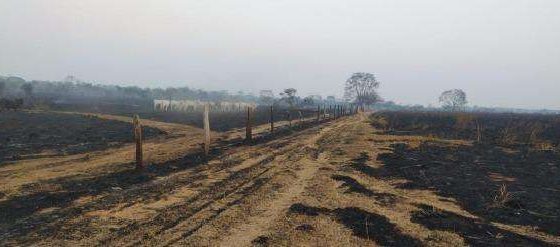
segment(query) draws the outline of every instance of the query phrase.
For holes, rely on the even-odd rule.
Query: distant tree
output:
[[[79,83],[82,81],[80,80],[76,77],[72,75],[69,75],[67,76],[63,79],[63,82],[78,83]]]
[[[165,89],[165,93],[166,99],[170,100],[175,99],[176,99],[178,93],[178,89],[176,88],[170,87]]]
[[[312,99],[315,104],[319,104],[323,102],[323,97],[320,95],[310,95],[309,97]]]
[[[328,104],[334,104],[336,101],[336,97],[334,96],[327,96],[326,100]]]
[[[308,96],[303,99],[303,104],[307,106],[311,106],[315,104],[316,101],[313,96]]]
[[[439,97],[439,101],[444,109],[452,111],[462,110],[467,104],[467,98],[466,94],[463,90],[459,89],[451,89],[453,90],[448,90],[443,92]]]
[[[286,102],[290,107],[290,108],[294,108],[297,98],[296,93],[297,95],[297,90],[293,88],[287,88],[281,93],[280,94],[282,98],[282,100]]]
[[[199,99],[204,101],[208,101],[209,99],[209,93],[206,91],[198,90],[197,97]]]
[[[18,84],[27,82],[23,79],[24,78],[14,76],[10,76],[6,78],[6,81],[9,83],[13,83]]]
[[[376,90],[379,87],[380,83],[376,78],[374,74],[368,73],[359,72],[354,74],[345,82],[345,99],[360,105],[371,105],[381,100]]]
[[[261,104],[266,105],[272,105],[274,101],[274,95],[272,90],[261,90],[259,94],[259,100]]]
[[[24,93],[27,98],[31,98],[33,95],[33,84],[29,83],[25,83],[21,85],[21,89]]]

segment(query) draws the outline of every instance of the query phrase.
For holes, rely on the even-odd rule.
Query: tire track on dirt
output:
[[[46,241],[46,235],[51,240],[58,237],[49,233],[53,229],[59,229],[63,228],[73,231],[79,231],[78,229],[84,227],[84,223],[90,221],[88,217],[84,218],[82,214],[94,211],[113,209],[119,203],[124,201],[126,203],[125,208],[133,204],[137,204],[143,201],[148,200],[153,196],[157,196],[170,191],[179,187],[188,187],[206,179],[203,174],[225,174],[225,176],[234,172],[229,170],[233,168],[228,164],[224,165],[219,163],[226,154],[217,157],[211,161],[218,164],[207,166],[194,166],[195,170],[190,170],[189,165],[186,167],[179,168],[172,172],[167,177],[155,179],[147,184],[140,184],[121,191],[113,191],[85,204],[76,205],[67,208],[57,209],[54,213],[34,215],[17,223],[23,227],[15,227],[11,229],[5,229],[4,236],[10,236],[12,242],[19,242],[23,241],[29,243],[36,241]],[[271,160],[274,156],[288,151],[287,147],[288,141],[284,139],[279,139],[263,145],[260,149],[262,152],[268,154],[254,161],[254,165],[261,165]],[[245,167],[252,167],[245,162],[243,165],[235,166],[234,171],[239,170]],[[35,237],[31,238],[24,237],[32,232]],[[233,150],[241,148],[245,149],[250,147],[239,146],[233,148]],[[169,141],[178,142],[177,138],[173,138]],[[35,226],[31,228],[25,227],[30,225]],[[166,163],[157,166],[169,165]],[[173,161],[172,164],[181,161]],[[59,215],[64,215],[64,217],[59,217]],[[227,177],[222,177],[222,180]],[[93,177],[90,179],[97,179]]]
[[[247,246],[251,244],[251,241],[264,234],[268,229],[270,225],[284,215],[290,206],[297,201],[300,196],[304,193],[309,182],[313,179],[322,163],[327,162],[324,153],[319,153],[317,141],[324,136],[330,134],[335,129],[341,128],[342,124],[338,123],[333,126],[329,126],[322,129],[314,136],[308,139],[304,139],[303,142],[307,148],[300,150],[308,156],[300,160],[298,166],[303,169],[295,170],[297,179],[284,191],[278,195],[275,199],[266,204],[263,211],[259,214],[249,218],[241,225],[234,227],[227,236],[223,237],[218,246],[227,246],[233,243],[237,246]]]
[[[248,222],[235,228],[232,233],[221,242],[218,246],[226,246],[229,244],[234,243],[242,245],[248,245],[251,241],[264,233],[267,229],[271,222],[280,217],[289,207],[305,190],[305,188],[309,180],[313,178],[319,167],[315,162],[309,160],[301,162],[304,164],[304,168],[298,172],[297,177],[298,177],[295,183],[272,202],[269,204],[270,208],[259,215],[247,219]]]
[[[287,145],[279,150],[275,151],[261,162],[257,162],[251,165],[244,162],[229,169],[241,169],[228,177],[224,177],[203,191],[200,192],[198,196],[180,205],[167,209],[159,215],[155,217],[152,221],[140,224],[134,224],[106,240],[102,241],[102,245],[119,245],[123,243],[134,243],[130,245],[154,241],[158,246],[170,239],[177,238],[172,236],[174,236],[181,232],[195,232],[192,230],[205,224],[207,218],[211,218],[213,214],[207,213],[225,200],[230,201],[235,201],[243,198],[252,187],[260,183],[254,182],[277,165],[279,157],[288,157],[283,159],[289,159],[289,156],[301,149],[301,143],[293,143]],[[264,153],[270,152],[269,147],[283,145],[288,139],[282,139],[264,147],[260,147],[255,150],[242,146],[238,152],[248,152],[243,149],[250,149],[251,152]],[[201,217],[200,223],[194,221],[197,217]],[[144,238],[146,232],[153,232]],[[209,215],[211,217],[203,217],[199,215]],[[186,237],[184,233],[179,237]],[[140,238],[141,242],[134,242]],[[236,204],[225,203],[231,206]]]
[[[225,149],[215,153],[205,166],[190,162],[186,165],[182,164],[184,158],[162,162],[155,165],[150,177],[137,183],[118,183],[118,190],[111,187],[102,187],[92,200],[82,201],[55,209],[51,212],[31,215],[18,221],[18,227],[12,227],[1,230],[2,236],[10,238],[0,241],[5,244],[20,244],[79,243],[87,246],[97,242],[102,245],[146,244],[157,245],[172,244],[180,240],[187,239],[194,234],[202,227],[212,222],[225,211],[238,204],[269,183],[270,179],[287,170],[293,171],[294,164],[301,161],[310,162],[305,156],[311,154],[316,159],[317,148],[314,144],[318,138],[317,131],[331,123],[317,125],[313,124],[294,128],[254,146],[236,145],[215,148]],[[98,170],[90,170],[87,175],[72,178],[72,182],[87,183],[80,186],[80,190],[97,181],[107,183],[99,179],[116,178],[113,170],[118,169],[118,174],[126,174],[127,167],[117,166],[122,159],[126,159],[129,151],[124,147],[94,154],[86,159],[80,159],[80,164],[94,161],[104,168],[101,174],[97,174]],[[150,151],[166,153],[165,157],[156,159],[168,159],[172,156],[184,154],[183,150],[189,151],[189,157],[193,157],[192,151],[196,149],[196,140],[189,139],[188,132],[194,127],[177,125],[169,126],[167,130],[185,127],[179,135],[175,134],[145,143]],[[112,216],[110,212],[119,212],[128,208],[148,203],[155,199],[181,189],[191,189],[196,192],[157,210],[156,215],[145,220],[140,218],[124,219]],[[229,154],[242,159],[240,163],[230,164],[221,160]],[[222,141],[234,138],[239,133],[229,134],[222,133],[219,137]],[[105,220],[117,223],[116,227],[96,224]],[[103,219],[96,215],[92,216],[88,213],[107,210]],[[298,194],[306,186],[298,186],[287,194]],[[172,147],[172,155],[167,154],[168,147]],[[153,121],[147,125],[158,125],[161,123]],[[124,117],[117,120],[126,121],[130,118]],[[162,168],[169,165],[180,168]],[[92,193],[83,192],[86,196]],[[184,137],[189,145],[185,145]],[[59,182],[53,179],[52,183]]]
[[[284,153],[276,155],[271,162],[266,164],[267,168],[261,172],[247,179],[236,187],[229,191],[219,192],[219,196],[225,194],[221,199],[215,198],[209,200],[198,210],[191,215],[178,220],[180,222],[173,227],[157,233],[153,239],[145,242],[138,242],[134,244],[159,245],[157,246],[181,244],[176,241],[183,241],[189,238],[201,228],[209,224],[230,208],[239,204],[248,197],[252,196],[252,193],[258,190],[267,183],[274,177],[284,172],[289,165],[291,171],[294,165],[306,159],[309,154],[310,149],[316,151],[315,142],[319,137],[316,133],[320,127],[315,127],[298,134],[299,136],[293,136],[284,139],[293,141],[293,138],[298,138],[294,142],[287,146]],[[311,177],[316,172],[317,166],[309,166],[308,169],[304,169],[305,178]],[[303,192],[303,184],[300,186],[293,186],[294,190],[286,194],[297,194]],[[301,189],[301,192],[296,191]]]

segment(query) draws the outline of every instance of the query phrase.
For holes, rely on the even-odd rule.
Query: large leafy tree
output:
[[[286,102],[290,107],[290,108],[294,108],[296,103],[297,98],[296,93],[297,95],[297,90],[293,88],[287,88],[281,93],[280,94],[282,98],[282,100]]]
[[[447,110],[454,111],[462,110],[467,104],[467,98],[466,94],[463,90],[459,89],[451,89],[453,90],[448,90],[443,92],[440,96],[439,98],[439,102],[441,103],[443,108]]]
[[[24,93],[27,98],[31,98],[33,95],[33,84],[29,83],[25,83],[21,85],[21,89]]]
[[[346,80],[345,87],[345,99],[360,105],[371,105],[381,100],[376,90],[379,87],[380,83],[376,78],[374,74],[370,73],[359,72],[353,74],[350,78]]]

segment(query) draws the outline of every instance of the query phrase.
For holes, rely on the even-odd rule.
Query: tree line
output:
[[[82,102],[106,102],[128,104],[152,104],[154,99],[179,100],[187,99],[220,102],[252,102],[264,105],[275,105],[293,108],[314,107],[318,105],[351,104],[370,107],[374,106],[389,109],[405,108],[410,109],[423,109],[423,106],[402,106],[389,101],[384,101],[379,95],[377,90],[381,84],[373,73],[358,72],[353,74],[344,82],[344,98],[338,99],[334,96],[328,96],[324,98],[320,95],[298,96],[296,88],[288,88],[275,95],[272,90],[261,90],[258,96],[242,92],[232,93],[225,91],[209,91],[186,87],[150,88],[141,88],[137,86],[124,86],[95,84],[82,81],[72,76],[67,77],[61,81],[27,81],[19,77],[0,77],[0,107],[7,109],[20,108],[25,105],[45,103],[58,104],[78,104]],[[464,110],[467,104],[467,97],[465,91],[458,89],[444,91],[438,99],[443,109],[453,111]]]

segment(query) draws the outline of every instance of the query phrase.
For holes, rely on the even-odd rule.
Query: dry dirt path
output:
[[[134,157],[134,144],[126,144],[120,147],[92,152],[63,156],[16,161],[0,166],[0,185],[0,192],[6,195],[1,201],[12,195],[20,192],[21,187],[41,181],[57,179],[73,176],[96,176],[103,173],[116,172],[132,169]],[[203,135],[202,129],[186,125],[148,120],[141,120],[143,125],[159,129],[165,132],[165,135],[144,141],[144,156],[146,164],[160,164],[181,158],[187,153],[200,152]],[[235,129],[224,133],[211,131],[211,134],[214,148],[221,141],[230,141],[243,138],[245,134],[243,129]],[[103,119],[121,121],[131,123],[133,118],[129,117],[102,114],[64,112],[57,113],[86,115]],[[269,132],[268,124],[253,127],[255,135],[265,134]],[[287,122],[277,122],[276,127],[286,127]]]
[[[147,174],[138,174],[133,170],[133,145],[85,154],[23,161],[1,167],[3,197],[0,201],[0,208],[6,213],[13,210],[13,214],[0,222],[0,239],[4,240],[21,237],[22,243],[33,243],[38,240],[46,243],[59,242],[61,237],[67,240],[59,243],[80,243],[68,239],[84,239],[83,228],[93,228],[103,230],[119,228],[104,221],[115,221],[117,225],[157,215],[160,211],[195,196],[204,207],[207,201],[212,201],[218,193],[214,188],[226,188],[220,186],[232,182],[232,190],[218,192],[223,194],[236,193],[238,182],[244,187],[253,183],[240,179],[227,180],[233,176],[242,178],[248,172],[261,172],[259,165],[267,162],[279,155],[292,151],[293,147],[301,144],[290,144],[288,139],[281,138],[258,146],[232,146],[230,151],[226,148],[226,153],[207,161],[205,166],[199,166],[203,161],[198,156],[201,150],[202,130],[190,126],[143,120],[143,125],[161,129],[167,132],[166,136],[149,140],[144,143],[146,162],[153,165]],[[234,130],[227,133],[212,133],[213,141],[236,141],[243,135],[243,130]],[[99,118],[130,122],[132,118],[99,114],[88,114]],[[71,230],[67,235],[61,236],[49,234],[49,238],[42,237],[54,228]],[[268,132],[268,125],[255,126],[256,135]],[[106,234],[98,234],[87,238],[103,239]],[[276,125],[280,127],[288,123],[281,122]],[[89,222],[93,219],[99,222]],[[216,147],[222,144],[216,143]]]
[[[105,172],[116,172],[133,167],[132,161],[134,156],[134,148],[133,144],[126,144],[121,147],[86,153],[56,157],[17,161],[0,167],[0,174],[4,175],[0,180],[2,184],[2,191],[6,194],[16,193],[21,186],[39,181],[79,175],[95,175]],[[183,154],[195,148],[199,148],[199,144],[203,134],[202,130],[189,126],[145,120],[142,121],[144,125],[160,129],[167,133],[165,136],[157,137],[144,142],[145,156],[148,164],[165,162],[171,160],[179,158]],[[125,117],[97,114],[86,114],[104,119],[121,121],[130,123],[133,119]]]
[[[158,214],[133,230],[127,229],[124,237],[121,231],[115,235],[104,238],[101,242],[112,245],[133,245],[137,244],[154,245],[200,245],[202,241],[218,241],[217,237],[221,237],[223,232],[233,231],[230,227],[245,222],[244,214],[253,212],[258,207],[262,208],[262,204],[271,199],[276,200],[267,205],[274,205],[273,210],[268,211],[263,215],[255,215],[250,223],[238,226],[242,229],[247,228],[253,229],[255,235],[265,223],[264,219],[271,216],[277,216],[291,205],[292,199],[305,189],[305,182],[313,176],[318,168],[314,161],[318,158],[318,151],[314,141],[330,131],[321,130],[322,126],[316,126],[260,145],[231,149],[229,159],[238,160],[225,169],[215,170],[192,186],[191,190],[199,192],[167,209],[164,213]],[[223,157],[214,162],[210,161],[207,167],[215,165],[224,165]],[[154,221],[169,223],[167,224],[154,224]]]
[[[84,192],[69,202],[29,216],[0,232],[0,245],[124,246],[449,246],[488,245],[559,245],[560,239],[523,226],[503,225],[487,222],[463,209],[455,199],[441,196],[432,190],[406,188],[407,181],[401,177],[387,176],[384,171],[385,164],[377,157],[393,152],[395,142],[416,145],[424,140],[418,137],[381,135],[372,128],[365,113],[294,131],[251,145],[232,145],[216,153],[208,160],[200,160],[188,150],[170,146],[179,144],[184,138],[165,140],[158,144],[161,152],[167,152],[167,148],[182,153],[183,158],[157,164],[146,174],[123,172],[116,174],[110,172],[91,180],[86,179],[70,180],[70,185],[92,189],[85,185],[107,184],[100,193],[90,195]],[[227,134],[222,138],[238,138],[239,130]],[[258,131],[266,131],[266,126],[259,126]],[[116,183],[118,187],[114,189],[108,181]],[[168,126],[164,128],[184,128],[180,126]],[[50,186],[61,186],[54,181]]]
[[[305,158],[300,161],[300,165],[302,169],[295,171],[297,179],[288,185],[285,192],[279,193],[278,197],[268,203],[262,213],[249,218],[242,224],[232,229],[230,234],[217,245],[222,246],[232,245],[232,242],[239,246],[250,245],[253,240],[264,234],[272,222],[276,221],[285,214],[290,206],[295,203],[305,190],[308,184],[317,172],[321,164],[326,162],[325,156],[321,153],[317,153],[317,158]],[[319,133],[303,141],[308,150],[317,150],[318,146],[316,142],[324,135],[333,130],[333,125],[320,130]]]

